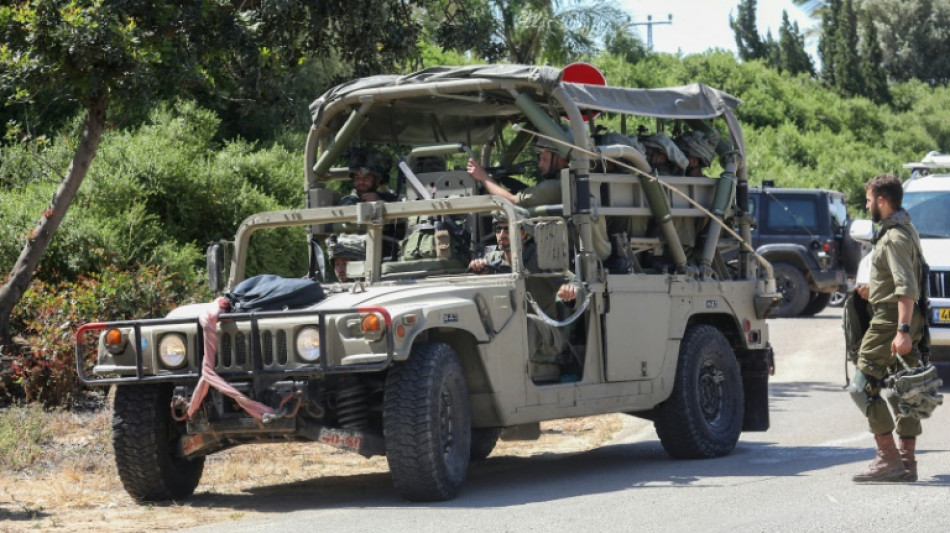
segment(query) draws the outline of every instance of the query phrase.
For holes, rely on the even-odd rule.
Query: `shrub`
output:
[[[0,384],[0,401],[19,399],[29,402],[38,401],[47,406],[67,405],[79,398],[82,387],[75,370],[75,331],[81,324],[90,322],[162,317],[175,306],[199,300],[210,300],[210,294],[199,286],[181,279],[156,267],[144,266],[135,271],[125,271],[110,267],[100,273],[61,283],[48,283],[38,279],[33,282],[14,311],[12,331],[21,345],[20,352],[14,354],[9,373]]]

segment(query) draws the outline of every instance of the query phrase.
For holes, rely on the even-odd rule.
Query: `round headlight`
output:
[[[162,363],[165,367],[172,369],[183,367],[187,360],[186,338],[180,334],[166,334],[161,339],[159,343],[159,356]]]
[[[299,330],[296,337],[296,350],[299,357],[306,362],[314,362],[318,360],[320,356],[320,340],[319,331],[317,327],[308,326]]]

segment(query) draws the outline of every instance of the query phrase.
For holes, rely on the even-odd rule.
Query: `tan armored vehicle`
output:
[[[229,294],[217,303],[181,307],[164,319],[88,324],[78,333],[78,372],[89,385],[116,385],[113,441],[118,471],[127,491],[139,502],[189,497],[200,480],[205,456],[235,445],[266,441],[317,441],[367,455],[386,455],[397,491],[412,501],[447,500],[459,494],[470,460],[488,457],[504,427],[523,437],[537,434],[539,421],[620,412],[653,420],[664,449],[675,458],[707,458],[729,454],[743,431],[764,431],[769,427],[767,383],[773,364],[765,316],[777,297],[769,265],[739,245],[750,234],[743,137],[732,111],[737,99],[704,85],[648,90],[571,83],[551,67],[486,66],[430,69],[406,76],[375,76],[334,87],[311,105],[313,124],[305,151],[307,209],[260,213],[243,221],[232,244],[208,252],[212,286]],[[476,154],[485,170],[513,190],[520,184],[512,178],[535,160],[532,142],[545,137],[571,163],[553,178],[559,202],[517,207],[502,197],[485,194],[465,169],[469,154]],[[340,206],[328,182],[348,178],[347,155],[352,147],[370,145],[400,161],[393,202],[372,201]],[[246,280],[252,235],[294,226],[305,228],[312,259],[309,273]],[[658,159],[649,146],[660,146],[670,162],[681,158],[660,141],[695,131],[714,141],[716,177],[686,176]],[[332,233],[364,238],[366,260],[350,259],[343,282],[331,282],[322,247]],[[509,222],[510,259],[487,274],[468,272],[469,261],[495,242],[492,223]],[[553,359],[539,360],[531,333],[539,328],[561,337],[564,349]],[[556,287],[565,279],[580,288],[574,301],[558,304],[541,286]],[[224,256],[229,257],[227,286],[219,282]],[[727,264],[722,253],[739,248],[738,260]]]

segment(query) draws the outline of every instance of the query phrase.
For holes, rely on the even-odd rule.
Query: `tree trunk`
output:
[[[44,211],[24,246],[6,284],[0,290],[0,347],[12,345],[12,336],[10,330],[10,321],[13,308],[19,301],[31,282],[34,271],[73,201],[95,155],[105,127],[106,109],[106,98],[102,96],[92,102],[87,108],[87,113],[80,141],[64,178],[54,196],[49,207]]]

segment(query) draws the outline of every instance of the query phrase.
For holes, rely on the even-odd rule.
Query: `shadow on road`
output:
[[[509,456],[492,458],[473,465],[461,494],[454,501],[425,504],[405,503],[394,490],[388,473],[322,477],[295,483],[257,487],[239,495],[197,494],[187,504],[196,507],[224,507],[268,513],[331,508],[352,508],[406,506],[461,508],[505,507],[636,488],[676,488],[732,486],[761,481],[763,477],[790,477],[807,476],[810,472],[852,463],[861,463],[870,457],[870,449],[829,446],[784,446],[773,443],[741,442],[730,456],[706,460],[673,460],[666,455],[658,441],[609,445],[582,453],[554,453],[522,458]],[[950,476],[938,476],[913,485],[950,487]]]

